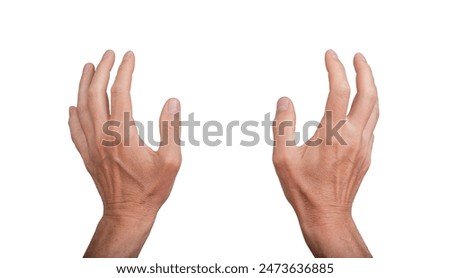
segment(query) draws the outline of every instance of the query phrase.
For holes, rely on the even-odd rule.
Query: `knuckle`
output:
[[[348,138],[346,138],[348,144],[351,148],[355,149],[359,149],[359,148],[361,145],[362,141],[363,131],[358,130],[354,130],[356,131],[353,131],[351,136],[348,136]]]
[[[72,123],[73,121],[72,116],[69,116],[69,118],[67,122],[68,125],[71,130],[72,128]]]
[[[95,101],[89,101],[87,105],[87,107],[86,112],[90,114],[92,117],[93,113],[97,110],[97,105]]]
[[[361,161],[363,166],[365,163],[366,158],[366,154],[365,153],[361,151],[358,151],[354,153],[356,154],[355,157],[358,162],[359,160],[361,164]]]
[[[363,146],[363,139],[360,137],[353,137],[348,141],[349,143],[348,147],[349,154],[357,160],[361,160],[364,156],[363,152],[361,151],[364,149]]]
[[[96,94],[97,90],[97,88],[95,86],[91,85],[88,89],[88,96],[91,96]]]
[[[79,106],[77,109],[77,111],[80,118],[82,116],[80,115],[84,115],[89,112],[88,111],[88,110],[86,106],[82,105],[83,106]]]
[[[288,158],[286,154],[277,152],[275,152],[272,157],[272,160],[275,167],[280,168],[286,168],[289,164]]]
[[[120,90],[119,91],[119,86],[117,84],[113,84],[113,86],[111,88],[111,93],[113,94],[117,94]]]
[[[366,93],[366,97],[368,101],[372,104],[375,104],[377,100],[377,96],[374,90],[370,90]]]
[[[366,130],[364,130],[362,134],[361,140],[361,144],[364,144],[366,146],[369,144],[372,138],[373,134]]]
[[[373,83],[372,86],[372,88],[375,93],[376,95],[378,91],[378,89],[375,83]]]
[[[371,164],[371,160],[370,156],[367,156],[362,165],[362,169],[364,173],[367,172]]]
[[[280,165],[282,163],[281,160],[282,160],[280,155],[279,155],[275,153],[274,153],[272,157],[273,164],[276,166]]]
[[[71,139],[74,144],[77,145],[77,143],[79,140],[79,135],[74,132],[71,132]]]
[[[289,141],[291,138],[291,136],[295,135],[295,128],[296,124],[295,120],[291,119],[276,119],[274,122],[273,134],[275,143],[273,147],[282,147],[289,146]]]
[[[87,171],[92,175],[96,174],[95,173],[95,167],[94,167],[92,162],[90,161],[84,161],[85,166]]]
[[[343,94],[349,93],[350,91],[350,87],[348,83],[347,82],[343,82],[338,85],[336,85],[333,89],[336,93]]]
[[[380,114],[380,113],[379,109],[378,104],[375,109],[375,120],[378,121]]]
[[[172,155],[168,156],[165,156],[164,161],[165,166],[169,169],[172,170],[177,170],[181,167],[182,159],[181,155]]]
[[[370,156],[366,159],[365,168],[368,169],[370,167],[371,163],[371,157]]]
[[[276,119],[273,122],[274,125],[272,131],[274,138],[277,138],[280,134],[279,123]],[[278,142],[275,142],[274,144],[275,148],[277,146]],[[277,141],[276,139],[274,140]]]
[[[111,93],[114,94],[119,94],[123,92],[124,90],[124,88],[120,85],[116,83],[112,85],[111,89]]]

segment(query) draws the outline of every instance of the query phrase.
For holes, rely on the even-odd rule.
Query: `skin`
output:
[[[103,202],[103,215],[84,256],[89,257],[137,257],[149,234],[159,210],[170,194],[181,163],[181,153],[179,143],[179,118],[180,104],[177,99],[169,99],[163,107],[160,118],[161,141],[168,142],[155,151],[145,145],[139,145],[140,141],[136,127],[131,125],[129,137],[129,145],[124,146],[123,142],[114,146],[106,146],[101,142],[114,140],[103,132],[103,124],[111,120],[120,122],[120,127],[109,127],[124,138],[123,125],[125,112],[132,116],[132,108],[130,91],[135,62],[134,54],[130,51],[124,55],[111,90],[111,102],[108,101],[107,89],[111,69],[114,63],[115,56],[113,51],[107,50],[96,68],[90,62],[84,67],[79,86],[77,107],[69,107],[69,125],[72,139],[83,160],[85,165],[95,184]],[[161,128],[164,121],[169,122],[168,128]]]
[[[160,118],[161,141],[166,142],[156,152],[141,143],[135,126],[130,129],[129,142],[126,146],[122,143],[107,147],[102,142],[112,140],[103,130],[105,122],[116,120],[122,127],[126,113],[132,118],[130,90],[135,61],[134,53],[126,52],[111,90],[111,103],[109,103],[106,90],[108,85],[110,72],[114,62],[114,52],[106,51],[96,70],[92,64],[85,64],[80,82],[77,107],[70,107],[69,123],[72,139],[96,185],[103,202],[104,212],[84,257],[137,257],[151,230],[158,211],[169,196],[181,163],[181,153],[179,143],[179,100],[169,99],[163,107]],[[330,91],[325,111],[333,112],[333,118],[322,117],[321,126],[336,126],[341,120],[346,122],[339,131],[347,144],[340,144],[336,137],[326,141],[325,128],[319,128],[310,141],[301,147],[289,146],[288,142],[294,138],[295,126],[295,111],[291,101],[284,97],[278,101],[274,129],[275,142],[273,160],[284,193],[296,212],[306,243],[316,257],[372,257],[356,227],[351,215],[352,204],[362,180],[370,165],[370,157],[374,139],[373,132],[379,116],[377,92],[371,70],[362,54],[355,54],[354,64],[357,75],[357,94],[347,115],[347,110],[350,92],[344,68],[334,52],[330,50],[325,55],[326,66],[329,74]],[[120,128],[109,127],[124,138],[124,131]],[[163,122],[175,123],[164,128]],[[322,144],[310,144],[322,140]]]
[[[372,257],[352,218],[352,204],[365,174],[369,168],[374,137],[373,133],[379,116],[377,91],[371,69],[363,55],[358,53],[354,58],[354,66],[357,75],[356,79],[357,93],[347,114],[350,93],[350,89],[344,68],[334,51],[330,50],[325,53],[325,61],[329,79],[330,89],[325,111],[332,111],[332,119],[322,118],[321,125],[311,139],[300,147],[294,146],[288,144],[294,137],[296,115],[293,104],[290,99],[284,97],[279,99],[275,119],[274,131],[275,144],[273,152],[273,162],[285,195],[295,211],[298,218],[305,241],[315,257]],[[327,121],[334,126],[343,119],[346,123],[339,129],[339,133],[348,145],[340,144],[334,136],[329,145],[326,140],[325,128]],[[318,145],[310,144],[319,139],[322,143]],[[281,123],[290,122],[291,126]]]

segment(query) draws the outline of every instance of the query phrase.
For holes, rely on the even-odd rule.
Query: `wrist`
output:
[[[103,226],[110,230],[119,235],[122,234],[133,234],[137,235],[140,234],[142,235],[149,234],[152,227],[157,216],[146,218],[140,218],[124,216],[108,215],[103,215],[99,222],[98,227]]]
[[[142,238],[146,239],[153,225],[157,215],[158,210],[153,210],[146,207],[134,206],[133,207],[120,205],[116,205],[112,206],[105,206],[102,218],[101,217],[100,223],[105,222],[108,227],[113,228],[118,235],[125,234],[133,234],[137,239]]]
[[[319,216],[316,215],[299,217],[300,224],[305,241],[315,257],[325,257],[340,258],[349,257],[353,258],[360,257],[372,257],[362,238],[350,213],[344,213],[332,212],[334,213],[323,214]]]
[[[305,241],[315,257],[332,257],[336,258],[351,257],[372,257],[361,236],[351,215],[351,207],[344,207],[332,206],[334,207],[306,208],[298,209],[294,208],[297,215]]]
[[[356,229],[354,222],[351,216],[341,217],[333,219],[329,216],[325,217],[317,217],[299,218],[299,222],[306,242],[309,245],[315,242],[321,243],[330,242],[330,240],[336,240],[336,238],[341,237]]]
[[[116,202],[112,203],[104,203],[103,218],[105,218],[124,223],[129,222],[133,222],[140,225],[151,222],[152,224],[160,208],[160,207],[144,204],[132,202]]]
[[[154,218],[147,221],[140,219],[125,217],[104,215],[98,223],[97,228],[84,256],[85,257],[110,258],[111,257],[119,258],[132,257],[138,257],[139,254],[149,234],[154,222]]]
[[[312,228],[318,227],[319,229],[324,228],[334,228],[343,226],[353,222],[351,211],[351,206],[339,206],[335,205],[323,206],[319,206],[305,205],[306,202],[298,202],[292,205],[302,227],[303,228]]]
[[[87,257],[100,257],[104,258],[111,257],[137,257],[149,235],[156,217],[157,211],[137,209],[126,209],[122,206],[105,206],[104,212],[103,216],[99,222],[97,228],[84,256]]]

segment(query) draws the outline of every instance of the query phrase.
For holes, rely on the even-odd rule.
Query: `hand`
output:
[[[305,240],[315,257],[372,257],[356,227],[351,214],[353,201],[364,176],[369,168],[374,137],[373,133],[379,114],[377,92],[371,69],[362,54],[355,54],[354,65],[357,75],[356,79],[357,91],[349,113],[347,113],[350,91],[344,68],[334,51],[328,50],[325,56],[326,67],[329,75],[330,90],[326,106],[326,112],[317,131],[308,142],[299,147],[293,146],[296,116],[292,102],[286,97],[279,99],[275,118],[274,133],[275,144],[273,154],[274,165],[285,195],[297,214]]]
[[[132,76],[135,64],[134,54],[130,51],[126,53],[118,70],[117,75],[111,90],[111,112],[106,90],[108,85],[110,72],[114,62],[114,52],[109,50],[104,55],[97,68],[90,64],[85,65],[80,82],[77,107],[70,107],[69,125],[72,139],[97,187],[103,202],[104,209],[102,217],[84,257],[137,257],[150,231],[158,211],[169,196],[181,163],[181,155],[179,143],[179,117],[180,105],[177,99],[168,99],[162,110],[160,120],[161,141],[167,143],[161,145],[157,153],[140,141],[136,126],[130,126],[128,139],[124,125],[125,120],[133,121],[130,91]],[[108,134],[113,132],[118,135],[116,143]],[[163,129],[163,121],[168,123]]]

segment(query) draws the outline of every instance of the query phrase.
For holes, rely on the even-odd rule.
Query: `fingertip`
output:
[[[115,56],[115,54],[113,50],[109,49],[107,50],[106,50],[102,58],[103,59],[109,58],[110,57]]]
[[[287,97],[283,96],[285,97],[281,97],[277,102],[277,112],[282,112],[287,110],[288,109],[291,102],[291,100]]]
[[[329,57],[335,59],[339,58],[338,57],[335,51],[331,49],[330,49],[326,51],[325,56],[325,57]]]
[[[179,111],[180,113],[180,103],[178,99],[174,98],[168,99],[163,107],[160,118],[160,128],[161,142],[165,142],[160,147],[159,151],[169,157],[178,157],[179,148],[181,144],[180,139],[180,128],[181,128]]]
[[[111,69],[114,64],[115,60],[115,55],[114,51],[109,49],[104,54],[98,66],[97,65],[97,69],[103,65],[104,65],[108,68]]]
[[[325,64],[327,72],[330,73],[336,69],[343,66],[335,51],[331,49],[330,49],[326,51],[325,56]]]
[[[124,54],[123,60],[125,60],[130,59],[135,57],[134,52],[130,50],[128,51]]]
[[[70,106],[69,109],[69,115],[70,115],[76,111],[76,107],[74,106]]]
[[[292,102],[289,98],[284,96],[279,99],[277,103],[277,109],[275,117],[273,124],[274,147],[276,148],[280,146],[286,146],[291,145],[291,141],[294,137],[295,127],[295,112],[294,107]]]
[[[354,59],[354,64],[356,68],[356,65],[360,62],[367,64],[367,61],[365,57],[362,53],[359,52],[355,54]]]
[[[367,63],[367,61],[365,57],[362,53],[359,52],[355,55],[358,56],[363,62]]]
[[[83,74],[85,74],[92,70],[94,67],[95,66],[91,63],[86,63],[83,68]]]
[[[70,127],[73,121],[77,119],[77,111],[75,106],[70,106],[69,109],[69,116],[68,123]]]
[[[167,101],[166,106],[166,108],[169,113],[173,115],[180,112],[181,107],[180,102],[177,98],[171,98]]]

